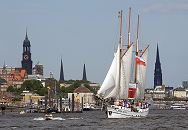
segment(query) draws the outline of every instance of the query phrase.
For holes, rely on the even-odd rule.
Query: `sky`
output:
[[[137,21],[137,15],[140,15],[139,47],[141,49],[149,44],[150,45],[149,52],[147,78],[147,88],[153,88],[154,68],[156,56],[156,49],[158,43],[163,76],[163,84],[170,86],[176,87],[182,84],[182,81],[188,80],[188,62],[187,57],[188,41],[188,0],[101,0],[14,0],[1,0],[0,5],[0,66],[3,66],[4,63],[9,66],[17,67],[21,67],[23,41],[25,38],[26,29],[27,27],[28,37],[31,43],[31,49],[33,65],[34,65],[38,62],[44,65],[44,71],[45,77],[49,77],[49,73],[52,72],[55,78],[59,80],[60,66],[60,60],[63,60],[64,74],[65,80],[74,79],[82,79],[83,68],[83,64],[86,63],[87,79],[93,82],[102,84],[113,58],[114,47],[118,44],[119,36],[119,26],[118,11],[123,10],[123,36],[124,44],[126,44],[127,38],[127,26],[128,10],[130,6],[132,10],[131,19],[131,41],[135,42],[135,36]]]

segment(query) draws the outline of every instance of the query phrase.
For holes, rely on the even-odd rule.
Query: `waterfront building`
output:
[[[156,60],[155,64],[154,77],[154,88],[155,90],[156,86],[162,86],[162,72],[160,60],[159,53],[159,49],[157,44],[157,47]]]
[[[82,79],[83,81],[87,81],[86,70],[85,64],[84,63],[83,71],[83,75]]]
[[[173,97],[173,87],[168,87],[170,86],[161,85],[163,86],[156,86],[156,88],[154,89],[149,88],[151,89],[145,89],[145,99],[160,99],[161,101],[161,99]]]
[[[188,92],[184,89],[186,88],[179,87],[173,90],[173,96],[179,98],[187,98],[188,96]]]
[[[28,91],[24,91],[21,93],[22,99],[23,106],[24,105],[33,105],[31,104],[36,105],[41,105],[40,102],[45,99],[45,96],[40,96],[37,94],[32,93]]]
[[[64,81],[64,76],[63,65],[62,58],[61,60],[61,65],[60,72],[60,76],[59,83],[63,83]]]
[[[10,67],[4,64],[4,66],[2,67],[0,67],[0,78],[4,79],[7,82],[3,84],[3,91],[9,87],[7,86],[16,86],[17,88],[21,87],[21,84],[25,81],[23,80],[27,79],[27,75],[26,70],[22,68]],[[5,87],[6,86],[8,87]]]
[[[153,93],[153,99],[164,99],[165,97],[165,85],[161,85],[163,86],[156,86]]]
[[[43,65],[38,62],[33,68],[33,75],[39,75],[43,76]]]
[[[94,105],[95,104],[94,93],[93,93],[87,88],[82,85],[82,86],[75,89],[73,93],[68,93],[68,97],[70,100],[71,101],[72,101],[72,97],[74,94],[74,101],[77,105],[78,103],[80,107],[81,106],[82,100],[83,97],[83,104],[91,104],[89,105],[93,104]]]
[[[22,58],[21,65],[22,63],[22,68],[26,70],[27,74],[30,75],[32,74],[32,67],[31,52],[31,47],[30,42],[27,35],[27,31],[26,29],[26,33],[25,40],[23,42],[23,49]]]

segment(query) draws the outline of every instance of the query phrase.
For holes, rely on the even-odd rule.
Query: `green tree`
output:
[[[77,88],[81,86],[82,86],[82,84],[86,87],[92,92],[96,94],[96,92],[89,84],[90,82],[89,81],[77,80],[68,80],[70,81],[65,81],[65,83],[67,83],[72,84],[68,87],[66,89],[63,85],[63,87],[61,87],[61,92],[64,93],[71,93]]]
[[[15,86],[10,86],[7,88],[7,92],[16,92],[16,88],[13,87]]]
[[[20,89],[15,87],[16,86],[10,86],[7,88],[7,92],[11,92],[18,95],[21,93]]]
[[[24,81],[20,89],[22,91],[26,90],[39,94],[41,96],[47,95],[48,91],[48,89],[42,85],[42,82],[38,80],[27,80],[25,81]]]

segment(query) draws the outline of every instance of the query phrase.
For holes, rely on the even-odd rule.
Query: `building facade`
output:
[[[187,94],[188,92],[183,88],[180,87],[173,90],[173,96],[179,98],[186,98],[187,96]]]
[[[5,80],[6,80],[6,84],[5,82],[2,87],[3,87],[3,91],[7,90],[5,89],[8,88],[10,86],[16,86],[17,88],[21,87],[21,84],[25,81],[23,80],[27,79],[27,75],[26,70],[22,68],[10,67],[4,65],[3,67],[0,67],[0,78],[1,78]],[[8,87],[5,87],[6,86]]]
[[[33,75],[39,75],[43,76],[43,65],[38,63],[33,67]]]

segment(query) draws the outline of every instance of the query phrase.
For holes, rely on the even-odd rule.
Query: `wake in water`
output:
[[[60,117],[53,117],[52,120],[66,120]],[[36,121],[41,120],[45,120],[45,118],[41,117],[37,117],[39,118],[35,118],[32,120],[38,120]]]
[[[75,120],[84,119],[81,117],[82,118],[72,117],[74,118],[69,118],[67,119]]]
[[[71,117],[73,118],[67,118],[70,120],[82,120],[84,118],[80,117],[82,118],[75,117]],[[59,117],[56,117],[52,118],[52,120],[66,120],[66,119]],[[41,120],[45,120],[45,118],[41,117],[37,117],[39,118],[35,118],[32,120],[38,120],[36,121]]]

